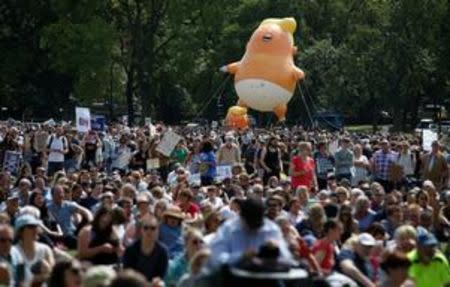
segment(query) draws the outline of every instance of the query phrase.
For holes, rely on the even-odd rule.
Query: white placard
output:
[[[334,156],[337,151],[339,147],[339,140],[337,139],[333,141],[329,144],[328,149],[330,154]]]
[[[91,127],[91,119],[90,112],[89,108],[77,107],[76,108],[76,123],[77,131],[83,133],[90,131]]]
[[[164,155],[168,157],[170,157],[171,153],[178,143],[182,138],[181,136],[170,130],[164,134],[164,135],[161,141],[158,145],[156,149],[156,151],[157,151]]]
[[[5,151],[3,164],[3,168],[4,170],[9,172],[14,175],[17,175],[19,169],[21,157],[21,153],[20,152],[10,151]]]
[[[146,161],[146,165],[147,171],[155,169],[158,169],[160,166],[159,158],[151,158]]]
[[[216,174],[217,174],[216,178],[220,179],[218,180],[223,180],[227,178],[232,178],[232,166],[228,165],[222,165],[216,167]]]
[[[422,132],[422,144],[423,150],[427,151],[431,151],[431,148],[432,142],[438,140],[438,134],[435,132],[429,129],[424,129]]]
[[[195,183],[200,184],[201,182],[201,177],[200,173],[194,173],[196,174],[191,174],[188,179],[188,182],[191,184]]]

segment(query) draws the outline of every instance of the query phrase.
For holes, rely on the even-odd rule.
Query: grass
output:
[[[372,125],[346,125],[344,129],[350,132],[372,132]]]

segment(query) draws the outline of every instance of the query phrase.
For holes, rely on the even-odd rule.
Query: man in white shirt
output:
[[[211,205],[214,210],[218,210],[223,207],[224,204],[222,200],[218,195],[217,193],[218,193],[217,187],[213,185],[207,187],[207,197],[202,203],[202,205],[207,203],[211,204]]]
[[[225,142],[219,149],[217,153],[217,161],[218,165],[233,165],[237,163],[241,162],[241,155],[240,150],[237,144],[234,143],[235,138],[231,135],[226,135],[225,138]]]
[[[55,128],[55,133],[49,136],[47,141],[48,163],[48,176],[52,177],[55,172],[64,169],[64,163],[65,155],[68,151],[68,143],[66,138],[64,135],[63,129],[60,125]]]

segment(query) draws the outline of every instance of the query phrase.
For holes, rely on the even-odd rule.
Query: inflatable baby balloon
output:
[[[248,128],[249,122],[247,115],[247,108],[238,106],[234,106],[229,109],[226,117],[225,124],[228,128],[229,127],[237,129],[244,129]]]
[[[246,52],[240,61],[232,63],[221,68],[222,71],[234,74],[235,78],[235,88],[239,99],[238,106],[251,108],[260,111],[266,112],[273,111],[277,116],[280,121],[284,121],[287,110],[287,104],[292,97],[296,87],[296,83],[304,78],[304,72],[295,65],[293,57],[298,49],[294,46],[293,35],[296,29],[296,21],[292,18],[285,18],[279,19],[271,18],[263,21],[252,35],[246,47]]]

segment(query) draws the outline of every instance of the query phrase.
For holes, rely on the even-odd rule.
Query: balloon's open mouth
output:
[[[272,34],[265,34],[263,37],[263,42],[267,42],[271,41],[272,37]]]

